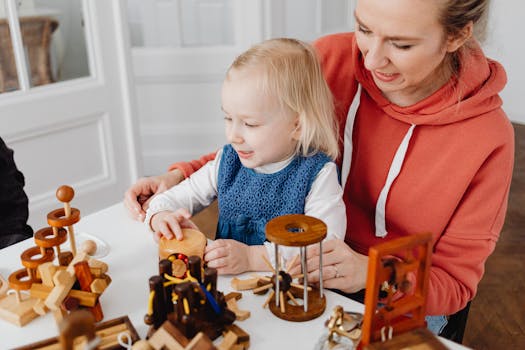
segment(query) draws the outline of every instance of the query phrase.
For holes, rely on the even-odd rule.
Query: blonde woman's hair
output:
[[[321,151],[333,159],[337,158],[339,150],[337,139],[338,135],[334,112],[334,106],[331,92],[323,76],[318,58],[312,46],[299,40],[287,38],[280,38],[267,40],[254,46],[236,58],[228,70],[241,70],[245,68],[255,68],[261,70],[262,74],[257,74],[262,92],[279,99],[280,103],[299,115],[300,136],[297,145],[296,154],[307,156]]]

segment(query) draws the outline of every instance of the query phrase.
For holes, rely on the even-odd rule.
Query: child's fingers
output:
[[[176,215],[170,215],[166,217],[167,227],[168,225],[169,229],[174,235],[177,240],[183,240],[184,237],[180,226],[179,219]]]

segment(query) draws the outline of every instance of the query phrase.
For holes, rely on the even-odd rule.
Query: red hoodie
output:
[[[513,165],[514,140],[512,126],[501,108],[502,102],[498,94],[506,84],[506,75],[501,65],[486,58],[478,46],[462,55],[459,79],[453,79],[432,95],[411,106],[401,107],[390,103],[376,86],[364,65],[352,32],[323,37],[315,43],[326,79],[334,95],[342,149],[348,111],[360,83],[362,89],[359,105],[353,126],[353,149],[350,170],[344,193],[348,222],[345,242],[359,253],[367,254],[370,246],[399,237],[422,232],[433,232],[434,244],[427,309],[429,315],[452,314],[464,307],[475,295],[478,284],[483,274],[485,261],[493,251],[504,221]],[[386,229],[386,237],[376,237],[376,207],[380,193],[384,187],[395,154],[408,132],[407,150],[403,154],[399,174],[385,193],[385,214],[382,219]],[[204,157],[191,163],[176,163],[169,169],[180,168],[187,177],[209,159]]]
[[[358,252],[366,255],[370,246],[399,237],[422,232],[433,232],[434,243],[427,309],[428,315],[451,314],[463,308],[475,295],[478,284],[483,274],[485,261],[493,251],[504,221],[513,165],[514,140],[512,126],[501,108],[502,102],[498,94],[506,84],[506,75],[501,65],[486,58],[479,47],[465,51],[461,58],[461,66],[458,79],[453,79],[432,95],[411,106],[401,107],[390,103],[382,94],[365,68],[353,32],[322,37],[315,44],[321,60],[325,77],[335,97],[337,114],[342,139],[349,107],[360,83],[363,89],[353,129],[353,149],[351,166],[344,194],[348,223],[345,241]],[[396,151],[412,125],[415,125],[399,174],[393,182],[386,197],[385,221],[387,234],[385,238],[377,237],[375,228],[376,206],[379,195],[384,186]]]

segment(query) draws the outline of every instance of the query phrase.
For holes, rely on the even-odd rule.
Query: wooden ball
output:
[[[93,256],[95,253],[97,249],[97,245],[95,241],[91,240],[85,240],[81,245],[80,250],[91,256]]]
[[[72,187],[65,185],[63,185],[58,188],[56,192],[56,196],[59,201],[64,203],[68,203],[69,202],[73,199],[74,195],[74,191]]]

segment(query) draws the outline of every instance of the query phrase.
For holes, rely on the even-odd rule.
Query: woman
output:
[[[395,238],[421,232],[433,232],[434,243],[427,308],[428,315],[450,315],[463,308],[475,295],[477,286],[483,274],[485,261],[494,249],[504,220],[512,172],[514,147],[512,126],[501,108],[502,102],[498,94],[506,84],[506,75],[501,65],[486,58],[473,35],[475,29],[481,29],[489,7],[489,0],[431,0],[358,0],[355,12],[356,32],[323,37],[314,44],[321,59],[325,77],[334,95],[341,134],[342,158],[340,162],[348,225],[344,243],[335,239],[323,245],[323,275],[326,287],[339,289],[350,294],[365,288],[368,247]],[[142,180],[129,189],[125,203],[131,211],[136,209],[136,197],[155,189],[161,178]],[[319,275],[316,269],[319,252],[314,247],[309,253],[309,280],[315,280]],[[187,176],[200,162],[174,165]],[[441,316],[435,331],[447,322]],[[174,179],[181,174],[177,171],[167,176]]]

